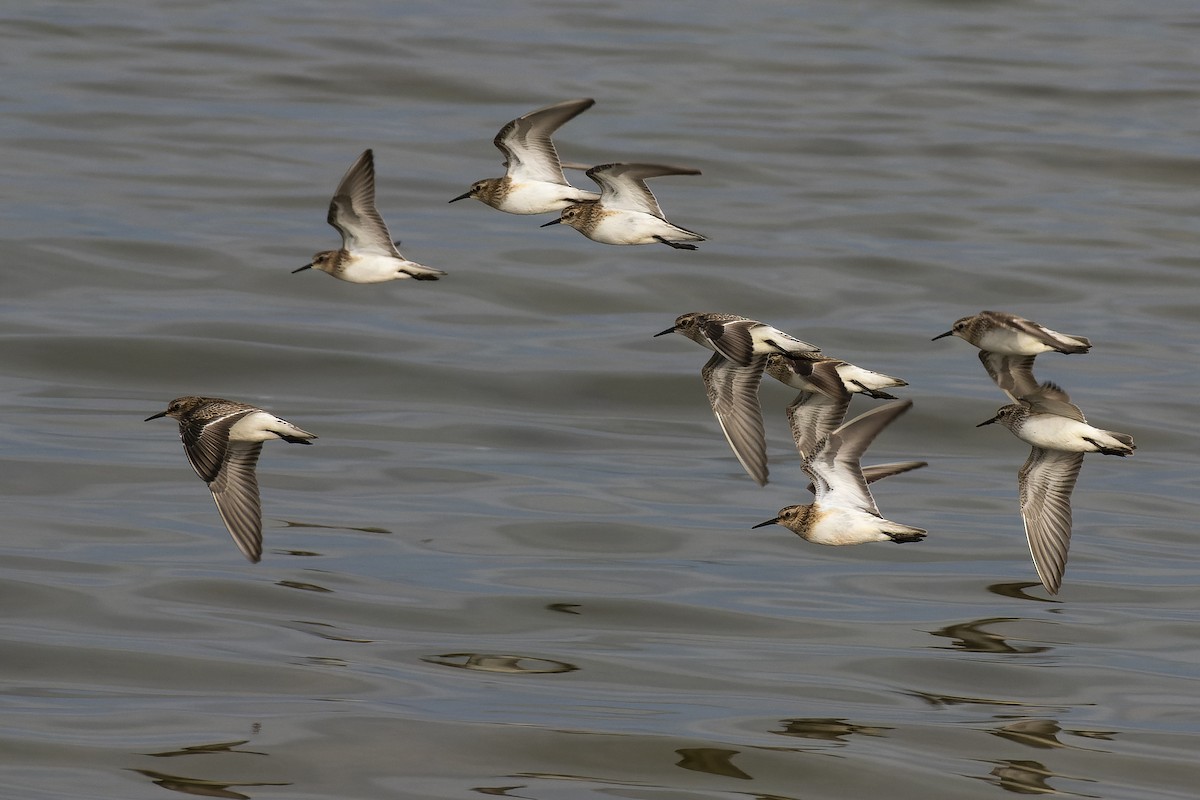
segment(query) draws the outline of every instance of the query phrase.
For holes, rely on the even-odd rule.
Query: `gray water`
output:
[[[1200,144],[1200,13],[1193,2],[936,2],[582,3],[568,2],[25,3],[0,21],[5,203],[1,283],[0,796],[16,798],[535,798],[992,798],[1014,793],[1148,800],[1195,797],[1200,780],[1200,579],[1195,554]],[[884,514],[931,531],[921,545],[820,548],[777,528],[748,529],[806,494],[782,412],[792,392],[764,383],[773,482],[760,489],[740,471],[706,405],[698,372],[708,353],[680,336],[650,338],[684,311],[727,311],[765,320],[850,361],[908,379],[915,408],[876,440],[869,461],[926,458],[931,466],[876,487]],[[1005,309],[1094,341],[1088,356],[1042,355],[1037,374],[1063,383],[1094,423],[1135,436],[1134,459],[1088,456],[1075,495],[1075,536],[1063,591],[1052,599],[1037,585],[1017,510],[1015,475],[1029,448],[998,426],[976,429],[1003,401],[964,341],[929,339],[981,308]],[[699,167],[703,176],[660,178],[653,186],[669,218],[710,237],[698,252],[595,244],[571,230],[449,199],[502,169],[490,139],[505,121],[545,104],[584,95],[598,102],[557,136],[564,159],[592,163],[634,159]],[[260,463],[267,553],[253,566],[237,553],[168,420],[141,422],[175,396],[196,393],[257,403],[320,435],[314,447],[268,444]],[[375,148],[381,210],[407,256],[450,273],[442,282],[353,285],[294,269],[338,241],[324,214],[336,181],[364,148]]]

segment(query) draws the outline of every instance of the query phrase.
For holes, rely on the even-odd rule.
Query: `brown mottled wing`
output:
[[[737,366],[748,366],[754,358],[754,342],[751,329],[762,324],[756,321],[746,319],[718,320],[706,320],[701,327],[704,334],[715,350]]]
[[[1032,373],[1032,365],[1036,356],[1031,355],[1027,356],[1010,355],[983,350],[980,350],[978,356],[988,374],[1000,389],[1005,392],[1012,402],[1037,390],[1038,384]]]
[[[375,205],[375,176],[372,149],[367,149],[344,175],[330,203],[326,221],[341,233],[344,249],[380,255],[394,256],[399,255],[392,238]]]
[[[716,352],[704,366],[701,373],[711,407],[733,452],[748,474],[760,485],[766,485],[768,477],[767,458],[764,429],[758,395],[765,360],[763,356],[753,360],[749,366],[740,367],[731,363],[720,354]]]
[[[1058,592],[1067,561],[1072,525],[1070,498],[1083,461],[1084,453],[1050,450],[1034,447],[1018,475],[1020,502],[1029,548],[1038,574],[1045,588],[1053,595]]]
[[[226,458],[230,428],[247,415],[254,412],[255,408],[236,408],[223,415],[200,420],[180,421],[180,436],[185,448],[185,452],[196,473],[207,483],[216,479]]]
[[[261,515],[261,504],[255,469],[262,447],[262,442],[231,442],[226,451],[226,458],[218,475],[209,485],[216,505],[227,528],[241,552],[252,562],[256,563],[260,560],[262,551]]]

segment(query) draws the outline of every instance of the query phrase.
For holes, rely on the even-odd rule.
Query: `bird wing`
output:
[[[710,404],[730,447],[748,474],[760,485],[766,485],[768,473],[765,436],[758,394],[765,358],[759,357],[746,366],[737,366],[726,359],[719,353],[715,353],[704,366],[701,373]]]
[[[1035,391],[1022,397],[1022,401],[1029,405],[1031,412],[1050,414],[1065,417],[1080,422],[1087,423],[1080,408],[1072,403],[1068,394],[1058,385],[1050,381],[1046,381],[1039,385]]]
[[[754,326],[761,325],[757,321],[745,319],[714,319],[704,321],[701,326],[703,334],[714,350],[738,366],[747,366],[754,358],[755,343],[752,332]]]
[[[870,493],[860,463],[861,457],[874,438],[892,421],[911,407],[912,400],[902,400],[879,406],[841,425],[822,439],[804,462],[803,468],[813,481],[817,503],[859,510],[881,516]]]
[[[567,185],[560,160],[551,138],[552,134],[565,123],[592,106],[595,101],[589,98],[565,101],[530,112],[507,123],[496,135],[493,143],[505,156],[505,166],[509,177],[518,181],[533,180]]]
[[[794,441],[800,456],[804,458],[813,453],[818,442],[842,423],[850,402],[850,393],[843,389],[842,393],[834,398],[818,392],[802,391],[798,394],[792,404],[787,407],[786,414]]]
[[[215,479],[208,484],[221,517],[239,549],[252,562],[259,562],[262,551],[261,515],[261,503],[255,468],[262,448],[262,442],[229,442],[223,464]]]
[[[655,197],[644,181],[648,178],[669,175],[698,175],[701,171],[687,168],[648,164],[617,163],[594,166],[585,173],[601,187],[600,204],[603,208],[647,213],[666,221]]]
[[[1035,356],[1031,355],[1025,356],[1010,355],[983,350],[978,353],[981,362],[989,375],[999,388],[1007,394],[1011,401],[1015,402],[1020,398],[1036,391],[1039,386],[1031,371]]]
[[[327,220],[342,236],[343,248],[350,251],[392,256],[400,255],[386,226],[376,207],[375,200],[375,175],[372,149],[366,149],[343,177],[330,203]]]
[[[1072,525],[1070,498],[1083,461],[1084,453],[1050,450],[1034,447],[1018,474],[1020,504],[1030,552],[1040,579],[1050,594],[1057,594],[1066,565]]]
[[[250,408],[236,408],[221,416],[201,420],[191,419],[180,422],[180,434],[189,462],[197,473],[206,483],[210,483],[218,477],[226,458],[229,445],[229,432],[233,425],[249,414],[253,413],[258,409]]]
[[[1030,320],[1015,316],[1013,316],[1005,321],[1013,328],[1042,342],[1049,347],[1059,352],[1068,353],[1077,353],[1086,352],[1091,346],[1090,341],[1083,337],[1072,336],[1058,333]]]

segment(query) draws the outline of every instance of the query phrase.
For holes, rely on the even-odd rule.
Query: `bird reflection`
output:
[[[989,731],[989,733],[1014,742],[1038,749],[1068,748],[1075,749],[1085,749],[1061,742],[1056,736],[1063,730],[1056,721],[1048,719],[1021,719]],[[1111,739],[1115,732],[1100,731],[1096,732],[1070,730],[1066,732],[1074,736],[1106,740]]]
[[[1027,654],[1043,652],[1052,649],[1046,646],[1023,645],[1019,646],[1010,644],[1000,635],[983,630],[983,626],[1016,621],[1018,618],[986,618],[952,625],[930,632],[932,635],[955,640],[951,646],[937,649],[957,649],[978,653],[996,653]]]
[[[683,748],[675,751],[682,757],[676,765],[685,769],[721,776],[750,780],[752,777],[731,763],[732,757],[739,754],[740,751],[716,748]]]
[[[993,699],[989,698],[977,698],[966,696],[943,695],[916,691],[906,693],[912,696],[924,701],[930,705],[936,707],[977,704],[982,705],[1029,707],[1038,707],[1033,704],[1025,703],[1018,701]]]
[[[529,674],[562,673],[578,670],[577,666],[566,662],[515,655],[460,653],[452,653],[421,657],[425,662],[439,665],[494,673]]]
[[[582,613],[575,609],[581,608],[581,604],[571,603],[559,602],[546,605],[547,610],[574,615],[578,615]]]
[[[1097,796],[1059,790],[1047,785],[1047,779],[1057,777],[1066,777],[1053,772],[1040,762],[1031,760],[1002,760],[993,763],[997,765],[990,774],[994,780],[985,779],[1008,791],[1021,794],[1063,794],[1081,797],[1095,797]],[[1088,779],[1073,778],[1089,782],[1095,782]]]
[[[286,580],[281,580],[275,585],[306,591],[326,593],[332,593],[333,590],[319,585],[310,583]]]
[[[229,752],[260,755],[266,755],[266,753],[252,751],[236,750],[234,748],[247,744],[249,740],[237,740],[235,741],[188,746],[180,749],[144,754],[153,757],[171,757]]]
[[[250,800],[250,796],[230,789],[231,786],[246,787],[281,786],[293,785],[291,783],[267,782],[226,782],[214,781],[170,775],[148,770],[133,769],[129,770],[150,778],[157,786],[188,795],[215,798],[226,798],[230,800]]]
[[[490,796],[499,796],[513,798],[526,798],[528,796],[511,794],[515,790],[527,788],[524,784],[515,786],[493,787],[473,787],[471,791]]]
[[[986,589],[990,592],[1006,598],[1033,601],[1044,603],[1057,603],[1062,602],[1045,596],[1027,594],[1025,590],[1036,587],[1040,589],[1042,585],[1040,581],[1030,582],[1025,581],[1021,582],[990,584]]]
[[[334,530],[349,530],[367,533],[386,534],[391,534],[393,531],[380,527],[370,526],[360,527],[341,525],[332,525],[284,520],[280,520],[286,527],[293,528],[325,529]]]
[[[883,736],[885,731],[891,730],[891,728],[858,725],[839,718],[795,718],[779,720],[784,730],[772,732],[778,735],[846,744],[843,738],[852,734],[871,736]]]

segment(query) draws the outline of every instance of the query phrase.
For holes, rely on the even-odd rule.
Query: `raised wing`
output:
[[[343,177],[330,203],[327,220],[342,236],[343,248],[350,251],[392,256],[399,255],[392,238],[375,205],[375,176],[372,149],[364,151]]]
[[[560,160],[551,138],[552,134],[565,123],[592,106],[596,102],[588,97],[551,105],[528,113],[509,122],[499,131],[494,140],[494,144],[504,155],[507,174],[516,181],[534,180],[567,185]]]
[[[666,220],[656,199],[644,181],[649,178],[670,175],[697,175],[701,172],[695,169],[647,164],[625,163],[615,163],[595,166],[585,172],[601,187],[601,197],[599,201],[603,208],[642,212]]]
[[[872,498],[860,465],[862,455],[873,440],[888,424],[911,407],[912,400],[901,400],[877,407],[840,426],[819,442],[804,463],[803,468],[813,481],[817,503],[854,509],[881,516]]]

